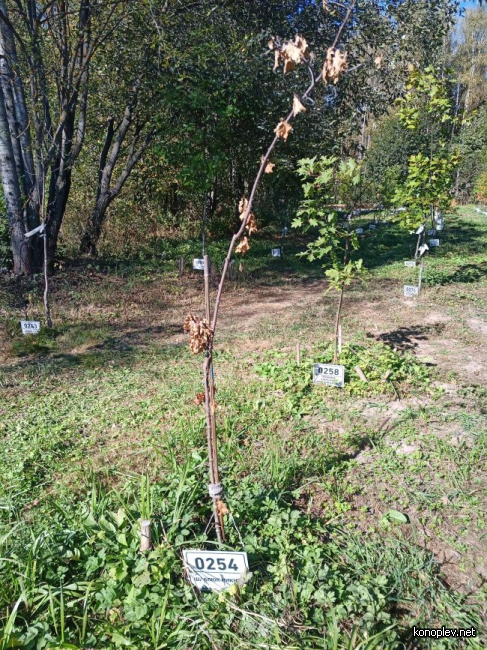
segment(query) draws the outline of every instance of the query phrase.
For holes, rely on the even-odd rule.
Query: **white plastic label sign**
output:
[[[204,270],[204,259],[195,259],[197,258],[193,259],[193,269],[196,270]]]
[[[412,261],[405,261],[404,264],[405,267],[416,267],[416,261],[414,260],[410,260]]]
[[[318,384],[324,384],[344,388],[345,371],[345,367],[341,365],[325,364],[318,363],[313,365],[313,383]]]
[[[40,333],[41,326],[40,322],[34,321],[20,321],[21,325],[22,333],[23,335],[32,334],[36,335]]]
[[[278,258],[276,257],[281,257],[281,249],[279,248],[273,248],[271,252],[273,257]]]
[[[370,225],[369,223],[369,229],[376,229],[376,224],[371,223]]]
[[[440,243],[440,240],[438,239],[431,239],[429,242],[429,246],[432,247],[439,247]]]
[[[247,553],[243,552],[239,552],[188,550],[183,550],[183,557],[188,579],[193,585],[199,589],[215,591],[220,591],[227,588],[245,576],[248,572],[248,562]]]
[[[357,228],[356,231],[357,234],[363,234],[364,231],[363,228]]]
[[[404,297],[415,297],[419,295],[419,288],[418,286],[408,285],[404,285]]]
[[[438,231],[442,231],[443,229],[443,223],[438,222],[437,225],[437,226],[436,230]]]

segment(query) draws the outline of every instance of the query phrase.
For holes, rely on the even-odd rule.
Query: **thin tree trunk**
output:
[[[333,363],[336,364],[338,359],[339,334],[341,322],[341,314],[343,302],[344,290],[344,286],[342,283],[339,297],[339,301],[337,309],[335,326],[334,349]]]
[[[14,271],[15,275],[30,274],[32,270],[31,250],[24,238],[25,228],[22,216],[22,199],[10,134],[7,114],[4,101],[3,91],[0,84],[0,172],[7,211],[7,216],[10,232]]]

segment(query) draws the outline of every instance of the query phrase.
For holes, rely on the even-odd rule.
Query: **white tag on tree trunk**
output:
[[[414,260],[410,260],[412,261],[405,261],[404,264],[405,267],[412,267],[412,268],[416,267],[416,261]]]
[[[419,235],[423,233],[425,229],[424,225],[422,225],[417,229],[416,234]]]
[[[438,239],[433,239],[429,240],[429,246],[432,247],[439,247],[440,243],[440,240]]]
[[[229,587],[238,581],[246,581],[246,577],[249,571],[247,553],[243,552],[184,550],[183,553],[184,564],[189,581],[200,590],[220,591]]]
[[[313,365],[313,383],[318,384],[324,384],[344,388],[345,371],[345,367],[341,365],[325,364],[318,363]]]
[[[418,286],[408,285],[404,285],[404,297],[415,297],[419,295],[419,288]]]
[[[203,270],[204,272],[204,259],[195,259],[197,258],[193,259],[193,269],[196,270]]]
[[[34,321],[20,321],[21,325],[22,333],[24,335],[31,334],[38,335],[41,329],[41,325],[40,322]]]
[[[429,250],[429,248],[427,244],[423,244],[419,249],[419,255],[422,256]]]
[[[281,256],[281,248],[273,248],[271,251],[272,257],[276,258],[280,258]]]

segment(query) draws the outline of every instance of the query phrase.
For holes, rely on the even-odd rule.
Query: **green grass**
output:
[[[0,648],[45,648],[312,649],[484,648],[487,591],[477,584],[459,584],[460,579],[473,580],[478,545],[485,545],[487,432],[485,387],[443,372],[386,337],[377,342],[366,335],[358,300],[383,300],[383,285],[401,301],[401,288],[411,271],[401,264],[416,243],[390,224],[366,234],[364,249],[370,278],[346,295],[345,347],[340,360],[347,366],[345,391],[311,385],[309,368],[312,361],[329,361],[334,296],[290,319],[263,318],[254,328],[222,332],[215,358],[219,454],[227,504],[232,516],[227,518],[227,548],[248,551],[251,575],[247,583],[220,595],[197,593],[185,580],[181,556],[183,548],[215,547],[214,534],[206,529],[210,518],[203,409],[192,404],[201,387],[201,361],[171,336],[179,331],[174,306],[189,295],[193,304],[200,289],[200,279],[176,280],[176,259],[198,255],[198,242],[164,245],[158,255],[136,263],[106,261],[85,270],[69,269],[55,279],[56,328],[35,339],[18,336],[15,301],[0,315],[10,359],[0,372]],[[426,287],[414,317],[419,324],[429,305],[455,315],[463,329],[456,291],[480,310],[484,300],[487,227],[481,215],[465,209],[452,219],[440,246],[427,260]],[[286,277],[298,285],[323,277],[319,264],[311,267],[293,255],[304,246],[300,239],[286,239],[284,259],[272,260],[269,251],[274,239],[264,232],[244,262],[246,274],[231,285],[232,294],[249,303],[261,287],[279,287]],[[452,638],[419,642],[411,636],[413,627],[476,627],[478,636],[460,646]],[[139,519],[148,517],[153,521],[155,548],[146,555],[139,554]],[[432,540],[462,556],[453,574],[438,560]],[[32,313],[40,313],[40,289],[29,286]],[[304,339],[302,365],[295,364],[294,340]],[[223,257],[224,243],[216,243],[209,252],[216,261]],[[369,380],[365,385],[352,369],[359,364]],[[451,398],[442,384],[447,378],[457,388]],[[263,350],[244,346],[268,338]],[[160,286],[141,303],[142,294]]]

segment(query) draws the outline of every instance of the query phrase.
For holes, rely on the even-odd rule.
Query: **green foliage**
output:
[[[394,197],[394,202],[397,206],[406,207],[405,211],[399,214],[398,220],[402,226],[410,231],[416,230],[428,217],[434,209],[444,212],[450,208],[452,195],[453,175],[458,159],[457,154],[449,154],[430,156],[419,153],[410,157],[409,162],[408,175],[405,181],[396,190]]]
[[[426,126],[430,141],[428,146],[422,151],[410,156],[407,177],[396,190],[393,200],[397,206],[406,208],[397,218],[404,228],[413,231],[419,227],[434,210],[445,211],[451,206],[451,193],[453,182],[453,173],[458,162],[458,154],[448,150],[446,126],[453,121],[451,102],[447,94],[446,85],[433,67],[429,66],[423,71],[412,69],[405,96],[398,101],[399,107],[398,115],[403,125],[408,129],[415,131]]]
[[[345,393],[352,395],[365,395],[396,394],[395,384],[400,384],[406,390],[427,386],[431,380],[431,373],[427,367],[410,354],[395,351],[385,344],[379,343],[372,346],[346,345],[338,357],[338,363],[345,366]],[[255,369],[259,376],[265,377],[274,384],[275,389],[284,391],[283,401],[295,415],[301,415],[310,411],[310,405],[316,400],[321,400],[321,386],[313,387],[311,367],[311,363],[332,363],[333,351],[331,345],[324,348],[318,346],[305,358],[305,362],[298,366],[294,360],[282,356],[279,360],[269,360],[256,364]],[[353,368],[359,365],[368,381],[363,382]]]
[[[43,521],[44,507],[35,513],[29,526],[4,539],[8,557],[0,562],[1,579],[10,591],[0,593],[1,602],[18,602],[14,609],[6,609],[2,647],[45,648],[183,648],[189,643],[205,650],[224,644],[224,648],[250,650],[272,643],[274,648],[324,648],[328,650],[354,650],[378,647],[397,648],[407,630],[394,621],[393,613],[398,604],[410,600],[421,585],[422,601],[443,621],[448,615],[453,626],[452,606],[444,613],[434,603],[445,591],[426,552],[417,550],[412,554],[409,546],[393,540],[389,549],[373,541],[360,542],[352,531],[344,532],[300,512],[292,504],[295,493],[274,494],[263,484],[247,479],[227,482],[229,504],[243,537],[229,527],[229,547],[243,545],[249,554],[252,575],[247,583],[220,594],[197,594],[185,580],[179,549],[206,546],[207,538],[199,532],[204,490],[198,477],[203,458],[196,451],[179,465],[168,457],[173,466],[163,481],[151,487],[152,502],[158,504],[152,515],[154,538],[158,541],[152,551],[143,556],[138,552],[141,505],[133,485],[122,491],[110,491],[93,481],[81,503],[70,503],[66,500],[49,503],[48,525]],[[474,611],[463,615],[470,624],[477,624]],[[422,612],[410,618],[418,623],[425,620]],[[428,593],[423,582],[428,574]]]
[[[359,244],[357,234],[339,225],[339,213],[331,206],[333,196],[347,205],[346,213],[349,218],[359,198],[360,165],[352,159],[338,162],[336,157],[311,158],[300,160],[297,171],[303,182],[304,199],[292,224],[293,228],[302,228],[304,232],[317,230],[319,236],[307,245],[307,252],[302,253],[309,261],[326,260],[323,266],[331,288],[340,291],[343,286],[348,286],[358,277],[362,270],[362,259],[354,261],[348,259],[351,252],[358,250]]]
[[[436,69],[431,65],[422,70],[415,68],[411,71],[406,88],[406,94],[398,100],[399,116],[405,127],[412,130],[417,130],[425,114],[429,121],[441,126],[454,121],[451,112],[451,103],[445,83],[440,77]]]

